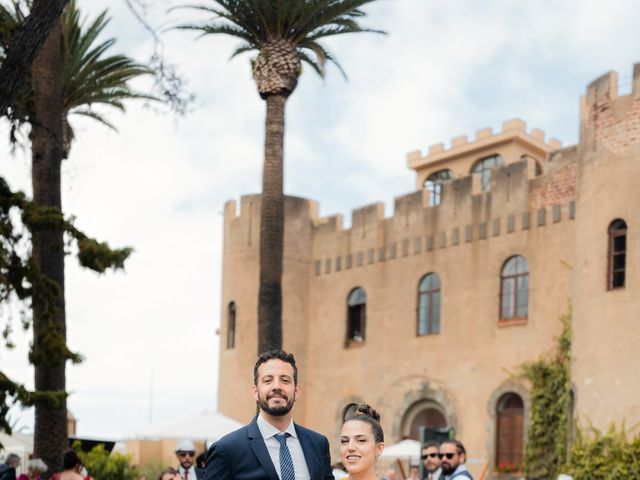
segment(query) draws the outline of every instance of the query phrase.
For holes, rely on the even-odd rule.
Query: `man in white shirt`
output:
[[[176,445],[176,455],[179,461],[179,465],[177,472],[181,480],[201,480],[204,475],[203,470],[199,469],[194,466],[195,458],[195,446],[191,440],[184,439],[178,441]]]
[[[259,409],[259,413],[250,424],[220,439],[210,447],[205,472],[205,480],[334,480],[331,465],[328,439],[319,434],[294,423],[292,419],[292,407],[301,393],[297,380],[297,369],[293,355],[280,350],[273,350],[260,355],[254,368],[254,380],[253,393]]]

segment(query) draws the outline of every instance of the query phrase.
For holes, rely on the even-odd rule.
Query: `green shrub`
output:
[[[139,478],[145,477],[148,480],[157,480],[160,474],[165,468],[161,462],[157,461],[151,461],[153,462],[143,465],[138,468]]]
[[[101,443],[95,447],[89,452],[78,451],[78,454],[86,467],[90,476],[97,480],[133,480],[138,478],[138,474],[137,470],[133,464],[130,456],[117,453],[109,453]],[[77,445],[73,447],[77,449]]]
[[[573,476],[577,480],[640,480],[640,434],[629,441],[624,425],[619,431],[612,425],[607,433],[603,434],[595,428],[590,428],[587,435],[578,429],[577,434],[570,453],[570,461],[562,468],[562,472]]]

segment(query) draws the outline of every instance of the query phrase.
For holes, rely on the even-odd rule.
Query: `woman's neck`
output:
[[[377,480],[376,474],[375,471],[375,467],[359,472],[353,473],[349,473],[349,477],[348,475],[349,480]]]

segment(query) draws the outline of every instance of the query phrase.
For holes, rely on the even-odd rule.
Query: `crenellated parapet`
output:
[[[395,198],[393,215],[384,217],[384,204],[377,203],[354,209],[351,215],[351,227],[343,229],[341,217],[318,218],[314,224],[313,241],[314,271],[316,275],[327,274],[400,258],[483,241],[521,231],[535,230],[575,218],[576,147],[556,151],[545,173],[537,175],[527,159],[496,168],[492,173],[489,192],[474,192],[474,178],[470,175],[442,184],[441,202],[435,206],[428,205],[429,192],[423,189]]]
[[[611,71],[599,77],[588,86],[586,94],[581,98],[580,146],[587,151],[593,151],[602,149],[618,153],[623,152],[627,147],[640,143],[640,63],[633,65],[632,90],[630,94],[619,96],[618,91],[618,72]]]
[[[484,128],[476,131],[474,140],[469,140],[468,135],[461,135],[454,138],[450,141],[450,147],[446,148],[445,143],[438,143],[429,147],[425,155],[419,150],[407,153],[407,166],[417,172],[417,187],[421,187],[424,182],[431,174],[444,169],[450,170],[456,178],[468,175],[476,161],[492,155],[500,155],[507,164],[517,162],[524,156],[528,156],[543,164],[551,152],[561,148],[561,142],[554,138],[546,139],[546,133],[538,128],[527,129],[527,123],[517,117],[503,122],[501,131],[494,133],[491,128]]]

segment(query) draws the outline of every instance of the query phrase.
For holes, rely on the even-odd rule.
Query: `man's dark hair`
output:
[[[436,447],[434,448],[439,448],[439,446],[438,442],[432,441],[428,441],[422,446],[422,450],[429,448]]]
[[[63,452],[63,470],[69,470],[74,468],[78,465],[82,463],[78,455],[74,449],[68,449]]]
[[[158,480],[162,480],[162,479],[165,474],[169,474],[174,475],[178,473],[179,472],[175,469],[171,467],[168,467],[161,471],[159,475]]]
[[[12,465],[15,461],[19,466],[21,460],[19,456],[18,455],[13,453],[9,453],[6,457],[5,462],[5,464],[10,465]]]
[[[263,364],[270,360],[274,360],[275,359],[283,361],[292,365],[293,369],[293,375],[294,385],[297,385],[298,381],[298,375],[296,363],[293,354],[288,353],[280,349],[276,349],[268,351],[261,353],[258,358],[254,367],[254,385],[258,385],[258,368]]]
[[[445,440],[439,445],[450,444],[455,445],[458,455],[463,454],[466,456],[466,451],[464,445],[459,440],[453,439],[447,439],[449,440]]]

